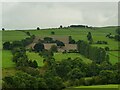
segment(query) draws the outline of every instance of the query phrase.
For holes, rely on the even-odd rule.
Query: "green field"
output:
[[[72,87],[64,89],[65,90],[119,90],[118,87],[119,89],[119,85],[113,84],[109,84],[111,85],[100,85],[86,86],[82,86]]]
[[[18,31],[13,31],[15,30],[11,31],[2,31],[2,40],[3,42],[8,41],[12,41],[21,40],[27,37],[27,36],[24,32]]]
[[[90,60],[79,54],[73,53],[68,53],[64,54],[60,53],[56,53],[55,52],[54,57],[56,61],[61,61],[61,60],[70,58],[73,59],[77,58],[77,57],[82,59],[83,61],[87,63],[91,63],[91,60]],[[38,66],[43,66],[44,65],[43,62],[44,57],[43,59],[38,53],[31,52],[27,52],[27,54],[28,58],[32,60],[36,60],[38,64]]]
[[[111,51],[109,52],[110,62],[114,64],[119,61],[119,57],[118,59],[119,55],[118,57],[118,52],[116,51]]]
[[[37,53],[32,52],[28,52],[26,53],[29,59],[32,60],[36,60],[38,64],[38,66],[43,66],[44,65],[43,62],[43,58]]]
[[[118,85],[96,85],[92,86],[80,86],[74,88],[118,88]]]
[[[86,63],[91,63],[92,61],[77,53],[66,53],[64,54],[60,53],[56,53],[55,52],[54,57],[56,61],[62,61],[60,60],[65,59],[72,58],[70,59],[80,58]]]
[[[2,53],[2,68],[10,68],[15,66],[15,64],[16,63],[12,62],[12,55],[11,51],[5,50],[3,50]]]

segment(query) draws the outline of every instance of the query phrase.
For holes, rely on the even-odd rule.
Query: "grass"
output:
[[[12,55],[11,51],[5,50],[3,50],[2,53],[2,68],[8,68],[15,67],[15,63],[13,62],[12,61]]]
[[[56,61],[60,61],[64,59],[66,59],[70,57],[70,58],[74,59],[78,57],[82,59],[84,61],[86,62],[84,63],[91,63],[92,61],[77,53],[70,53],[64,54],[60,53],[56,53],[55,52],[54,57]],[[27,52],[27,54],[28,58],[32,60],[36,60],[38,64],[38,66],[43,66],[44,65],[43,60],[44,58],[38,55],[40,54],[33,52]]]
[[[116,84],[109,84],[109,85],[77,86],[77,87],[70,87],[70,88],[67,88],[63,90],[119,90],[120,88],[119,88],[119,85]],[[119,89],[118,88],[119,88]]]
[[[38,55],[40,54],[32,52],[28,52],[26,53],[29,59],[32,60],[36,60],[38,64],[38,66],[43,66],[44,64],[43,63],[43,59],[45,59],[40,56]]]
[[[116,85],[112,84],[110,85],[99,85],[87,86],[79,86],[74,88],[118,88],[118,85],[114,84]]]
[[[2,31],[2,40],[3,42],[8,41],[12,41],[21,40],[27,37],[28,37],[24,32],[18,31],[14,31],[10,30],[12,31]]]
[[[84,63],[91,63],[92,61],[77,53],[68,53],[64,54],[60,53],[56,53],[55,52],[54,57],[56,61],[61,61],[62,59],[66,59],[70,58],[73,59],[77,58],[77,57],[82,59],[82,60],[86,62]]]
[[[119,58],[118,53],[118,51],[110,51],[109,53],[110,61],[113,65],[114,64],[118,62],[119,60],[118,56]]]

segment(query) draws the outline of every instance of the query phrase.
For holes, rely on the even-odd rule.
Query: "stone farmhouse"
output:
[[[57,40],[62,41],[65,45],[66,46],[58,47],[58,52],[60,52],[72,50],[77,50],[77,44],[69,44],[69,37],[67,36],[51,36],[50,37],[54,39],[52,40]],[[32,43],[25,48],[31,49],[29,48],[32,48],[33,49],[35,44],[39,42],[39,41],[44,39],[44,37],[37,37],[39,36],[35,37],[34,41],[32,42],[34,43]],[[43,43],[45,48],[45,49],[49,50],[53,44],[54,45],[57,46],[57,44],[55,43]]]

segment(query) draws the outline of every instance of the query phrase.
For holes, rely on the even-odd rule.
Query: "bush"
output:
[[[8,50],[12,49],[11,48],[11,43],[9,42],[4,42],[3,45],[3,49]]]
[[[105,47],[105,50],[108,51],[110,50],[109,47]]]
[[[97,41],[96,44],[108,44],[107,41]]]
[[[61,46],[59,47],[65,46],[65,45],[62,41],[56,40],[56,42],[57,46]]]
[[[52,52],[58,52],[58,49],[56,45],[52,45],[50,49]]]
[[[80,79],[80,78],[84,77],[84,73],[79,70],[81,69],[75,68],[71,70],[68,74],[69,75],[67,75],[70,80]]]
[[[40,30],[39,26],[38,28],[37,26],[37,30]]]
[[[78,51],[76,49],[72,50],[74,49],[70,49],[68,53],[78,53]]]
[[[36,43],[38,44],[35,44],[34,49],[36,52],[39,52],[44,50],[44,44],[40,43]]]
[[[51,35],[55,35],[55,32],[53,31],[52,30]]]
[[[53,38],[49,37],[44,37],[44,42],[47,43],[53,43],[54,42]]]

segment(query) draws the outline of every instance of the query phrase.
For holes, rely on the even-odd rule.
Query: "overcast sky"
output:
[[[51,3],[45,2],[46,3],[38,2],[22,2],[4,2],[2,5],[2,27],[6,28],[7,29],[29,29],[36,28],[38,25],[40,28],[59,27],[60,25],[67,26],[73,24],[82,24],[96,26],[106,26],[117,25],[118,15],[118,7],[117,2],[102,2],[84,2],[86,3],[80,2],[71,2],[63,3],[65,2],[60,3],[56,2],[58,3],[49,2]]]

